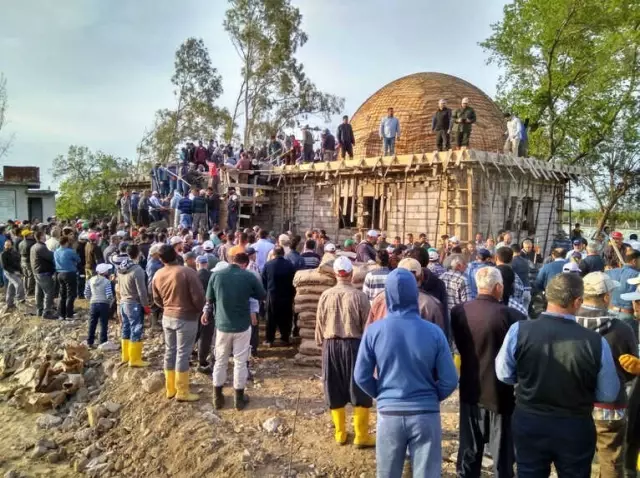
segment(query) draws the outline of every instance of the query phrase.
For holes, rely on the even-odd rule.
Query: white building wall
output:
[[[0,222],[5,222],[11,219],[26,219],[28,216],[27,186],[9,185],[4,185],[0,184]]]

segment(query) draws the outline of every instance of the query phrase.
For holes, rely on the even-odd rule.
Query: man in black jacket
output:
[[[33,234],[30,230],[27,229],[22,232],[23,239],[18,246],[18,252],[19,252],[25,290],[26,295],[33,295],[35,292],[35,283],[33,271],[30,262],[30,251],[35,242]]]
[[[587,250],[587,256],[579,262],[579,266],[582,276],[595,272],[603,272],[605,268],[605,264],[603,259],[599,252],[595,242],[589,243],[586,248]]]
[[[446,107],[446,99],[441,99],[438,103],[438,109],[432,119],[432,132],[436,132],[436,142],[438,151],[445,151],[450,149],[451,110]]]
[[[47,319],[55,319],[54,298],[55,289],[54,278],[55,268],[53,252],[48,249],[45,243],[46,237],[44,231],[36,231],[35,236],[36,244],[31,248],[30,255],[30,263],[34,274],[36,286],[35,289],[37,316]]]
[[[262,279],[264,287],[267,293],[265,307],[267,323],[266,330],[266,345],[271,346],[275,340],[276,329],[280,330],[281,340],[288,345],[293,322],[293,300],[295,293],[293,281],[296,271],[292,263],[284,258],[284,248],[278,246],[273,249],[274,259],[266,263],[262,272]]]
[[[205,197],[206,190],[199,191],[195,188],[193,191],[194,197],[192,201],[193,221],[193,230],[196,234],[201,230],[208,230],[207,204],[207,201]]]
[[[503,277],[496,268],[486,267],[478,270],[477,276],[478,295],[476,299],[456,306],[451,310],[451,329],[455,343],[461,357],[460,384],[460,429],[457,472],[458,477],[480,477],[484,446],[488,442],[494,462],[494,476],[512,478],[514,474],[514,451],[511,429],[511,418],[515,404],[513,386],[502,383],[497,379],[494,365],[495,359],[510,326],[520,320],[526,320],[525,316],[501,303],[503,292]]]
[[[352,160],[353,158],[353,147],[355,144],[355,139],[353,131],[351,126],[349,123],[349,118],[345,115],[343,118],[343,123],[338,126],[336,138],[338,142],[341,149],[341,153],[343,160],[345,157],[347,153]]]
[[[8,282],[6,289],[6,305],[4,311],[5,312],[15,309],[15,303],[16,295],[18,303],[25,303],[25,293],[23,281],[21,275],[21,260],[19,252],[14,247],[13,238],[7,238],[4,245],[4,249],[0,256],[0,265],[4,272],[5,278]]]

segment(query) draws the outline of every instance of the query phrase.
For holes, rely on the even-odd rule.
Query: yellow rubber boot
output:
[[[330,411],[335,430],[335,441],[340,445],[345,445],[347,440],[346,425],[346,412],[344,407],[337,409],[331,409]]]
[[[165,372],[166,398],[170,399],[174,398],[177,392],[176,387],[176,372],[173,370],[164,370],[164,374]]]
[[[640,453],[638,454],[637,463],[637,470],[640,471]]]
[[[376,444],[375,436],[369,434],[369,415],[370,409],[362,407],[354,407],[354,422],[355,436],[354,445],[358,448],[365,448],[374,447]]]
[[[458,375],[460,375],[461,365],[461,358],[460,354],[455,353],[454,355],[453,353],[453,361]]]
[[[126,339],[121,339],[121,359],[122,363],[128,363],[130,355],[129,351],[129,347],[130,341]]]
[[[199,395],[190,393],[189,388],[189,371],[185,372],[176,372],[176,379],[175,379],[177,394],[176,392],[176,397],[177,401],[184,402],[191,402],[199,400]]]
[[[137,342],[129,342],[129,367],[148,367],[150,363],[142,361],[143,341]]]

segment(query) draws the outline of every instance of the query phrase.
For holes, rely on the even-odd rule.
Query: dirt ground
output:
[[[11,382],[9,378],[0,381],[0,470],[4,473],[14,470],[21,477],[76,477],[87,464],[87,446],[93,447],[91,457],[107,465],[83,472],[89,476],[166,477],[190,477],[213,476],[242,477],[318,476],[331,477],[375,477],[375,450],[357,450],[351,444],[341,447],[334,444],[332,426],[323,399],[320,369],[297,366],[293,363],[294,348],[278,347],[261,351],[260,359],[252,359],[251,368],[255,377],[246,390],[251,400],[246,410],[238,412],[231,408],[232,388],[224,388],[228,406],[219,412],[213,410],[211,379],[193,372],[192,390],[200,394],[200,401],[187,404],[165,399],[162,391],[147,394],[140,385],[154,372],[161,372],[163,347],[160,332],[147,330],[145,357],[152,365],[147,369],[132,369],[118,365],[119,352],[92,352],[91,364],[104,376],[86,404],[73,399],[56,412],[63,419],[70,408],[81,411],[67,426],[42,431],[36,425],[37,416],[11,407],[6,394]],[[35,319],[22,314],[0,317],[0,353],[51,340],[47,330],[60,329],[62,337],[81,341],[86,338],[86,320],[63,323]],[[448,459],[457,449],[457,393],[442,405],[443,445],[443,477],[455,476],[454,464]],[[84,408],[106,402],[121,404],[111,429],[99,433],[89,429]],[[54,440],[60,452],[57,459],[33,458],[31,449],[42,436]],[[275,433],[266,432],[262,424],[269,419],[276,419],[279,424]],[[78,432],[92,432],[89,443],[78,440]],[[117,326],[111,325],[110,339],[116,341]],[[80,316],[86,316],[85,304],[79,300]]]

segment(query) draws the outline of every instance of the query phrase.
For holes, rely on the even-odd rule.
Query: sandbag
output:
[[[331,286],[327,285],[312,285],[302,284],[296,288],[296,294],[305,295],[311,295],[311,294],[319,296]]]
[[[320,297],[318,295],[314,294],[301,294],[295,296],[294,303],[297,304],[311,303],[317,305],[318,302]]]
[[[316,324],[316,320],[314,319],[306,319],[302,321],[298,319],[298,328],[301,328],[299,329],[305,328],[315,330]]]
[[[312,312],[315,314],[317,310],[317,302],[316,304],[312,303],[305,303],[301,304],[295,304],[294,309],[295,313]]]
[[[316,316],[316,312],[304,311],[298,315],[298,322],[302,321],[309,320],[313,321],[315,324]]]
[[[300,328],[299,332],[300,336],[302,339],[306,339],[315,340],[315,331],[312,329],[304,328]]]
[[[331,275],[322,272],[318,269],[304,270],[299,271],[295,273],[293,284],[297,289],[303,286],[312,286],[317,285],[332,286],[336,284],[336,280],[332,273]]]
[[[300,354],[304,355],[315,356],[322,356],[322,348],[317,346],[314,340],[303,339],[300,345],[299,350]]]
[[[365,278],[368,272],[380,268],[380,266],[376,264],[359,263],[355,263],[354,265],[352,281],[353,284],[363,284]]]

